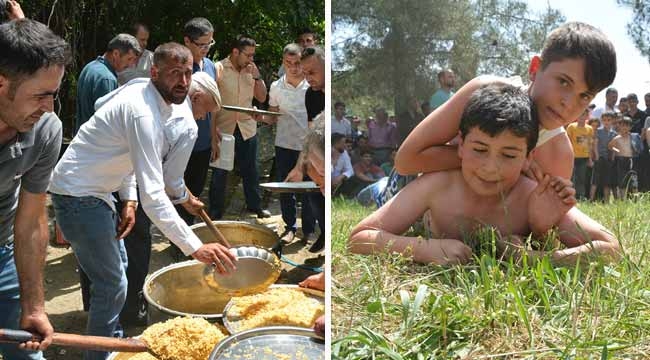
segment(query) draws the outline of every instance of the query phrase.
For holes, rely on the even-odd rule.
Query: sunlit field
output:
[[[525,261],[519,264],[495,258],[489,246],[481,246],[470,265],[447,267],[415,264],[397,255],[357,256],[347,252],[346,243],[350,230],[372,210],[350,201],[335,198],[332,205],[333,317],[333,359],[637,359],[650,359],[650,269],[648,257],[648,246],[650,242],[650,196],[642,196],[636,201],[617,202],[607,205],[596,203],[580,203],[579,208],[608,228],[621,240],[624,256],[623,261],[607,265],[589,258],[577,267],[555,267],[547,260],[531,264]],[[489,234],[484,240],[489,243]]]

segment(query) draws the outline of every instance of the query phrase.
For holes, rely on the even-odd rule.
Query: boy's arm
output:
[[[570,181],[559,177],[552,177],[548,175],[544,175],[539,181],[536,187],[530,195],[528,201],[528,218],[530,229],[534,236],[538,237],[542,237],[558,223],[572,207],[576,204],[575,191]]]
[[[619,152],[616,150],[614,150],[618,142],[618,140],[620,137],[620,135],[617,135],[610,141],[608,145],[608,149],[615,152]]]
[[[444,145],[458,134],[461,116],[472,93],[479,88],[484,85],[498,81],[503,81],[499,78],[491,76],[481,76],[470,81],[462,87],[446,102],[431,113],[414,128],[399,148],[395,160],[395,167],[398,172],[405,175],[459,168],[461,163],[454,148]]]
[[[557,135],[539,147],[534,149],[533,158],[534,161],[544,174],[561,177],[565,179],[570,179],[573,171],[573,163],[574,155],[571,143],[567,136]]]
[[[591,149],[592,157],[594,161],[598,161],[599,160],[598,147],[598,137],[595,135],[594,134],[592,147]]]
[[[439,173],[421,176],[403,189],[386,204],[363,220],[354,228],[349,238],[348,245],[351,252],[361,254],[369,254],[387,252],[396,252],[413,258],[415,262],[442,264],[467,262],[471,256],[471,249],[458,240],[452,239],[425,239],[417,237],[400,236],[428,209],[431,197],[444,188],[439,180]]]

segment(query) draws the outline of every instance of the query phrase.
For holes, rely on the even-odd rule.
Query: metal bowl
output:
[[[279,259],[275,254],[264,248],[253,246],[239,246],[230,248],[230,252],[237,257],[237,269],[233,272],[226,274],[222,274],[215,272],[213,267],[208,265],[204,266],[203,277],[207,286],[220,293],[225,293],[232,296],[238,296],[256,293],[263,291],[276,282],[280,275],[281,271],[281,264]]]
[[[223,340],[217,344],[210,355],[209,360],[231,359],[236,358],[262,360],[274,360],[278,358],[278,355],[287,355],[294,359],[305,359],[314,360],[325,359],[325,349],[324,342],[320,339],[315,337],[315,333],[311,330],[295,327],[263,327],[242,332],[231,336]]]
[[[272,230],[265,226],[241,221],[213,221],[213,223],[229,242],[232,246],[245,245],[255,245],[264,248],[273,248],[280,240],[279,236]],[[214,237],[205,223],[197,223],[190,227],[203,243],[210,243],[218,241]]]

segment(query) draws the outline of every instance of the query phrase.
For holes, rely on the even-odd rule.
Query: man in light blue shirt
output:
[[[450,69],[446,69],[438,72],[438,81],[440,86],[438,90],[434,93],[430,100],[430,107],[432,111],[444,103],[454,94],[453,89],[455,85],[455,76],[454,72]]]

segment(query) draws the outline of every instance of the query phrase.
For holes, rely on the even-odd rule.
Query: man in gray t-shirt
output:
[[[46,191],[52,171],[58,158],[62,133],[61,122],[53,112],[53,100],[58,91],[70,53],[68,45],[44,25],[30,19],[20,19],[0,25],[0,128],[0,328],[28,329],[44,337],[41,343],[29,341],[18,346],[14,344],[0,344],[0,354],[6,359],[42,359],[41,351],[51,344],[53,329],[44,310],[43,270],[49,233],[47,224],[46,201]]]

